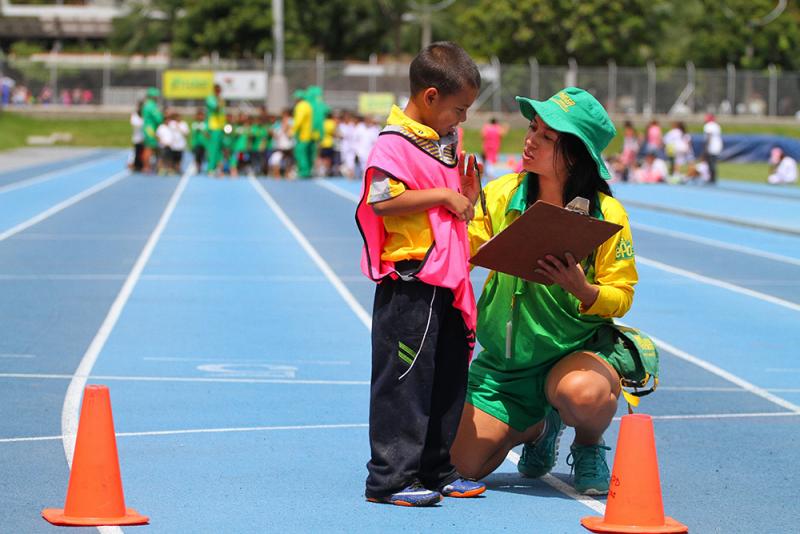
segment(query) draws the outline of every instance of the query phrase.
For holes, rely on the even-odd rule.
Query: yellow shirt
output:
[[[594,283],[599,286],[600,291],[596,300],[588,309],[581,308],[580,313],[587,315],[596,315],[602,317],[622,317],[631,307],[634,294],[634,287],[638,280],[632,241],[632,236],[627,214],[619,200],[599,192],[600,208],[605,220],[618,224],[623,227],[618,233],[597,248],[595,256],[594,275]],[[489,215],[488,220],[484,215],[480,202],[476,205],[474,218],[469,225],[469,235],[472,255],[491,237],[489,230],[495,235],[512,223],[522,213],[515,209],[509,209],[509,205],[525,173],[505,175],[489,183],[484,189]]]
[[[332,148],[334,144],[334,136],[337,124],[334,119],[329,118],[325,119],[323,129],[323,137],[320,143],[320,148]]]
[[[382,217],[387,234],[381,259],[385,261],[418,260],[424,259],[433,242],[433,236],[427,213],[423,212],[412,214]],[[414,136],[439,142],[440,137],[435,130],[410,118],[398,106],[393,106],[386,124],[401,126]],[[406,190],[405,185],[398,181],[382,175],[375,175],[370,188],[368,202],[370,204],[398,196]]]
[[[312,116],[313,112],[311,104],[305,100],[301,100],[295,105],[293,117],[292,135],[295,135],[300,142],[307,142],[313,140],[312,127]]]

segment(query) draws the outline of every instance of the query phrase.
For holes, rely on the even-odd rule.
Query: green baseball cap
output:
[[[537,114],[547,126],[556,131],[572,134],[579,138],[584,144],[597,165],[598,171],[602,178],[609,180],[611,176],[602,158],[602,152],[616,135],[616,130],[609,116],[603,107],[594,96],[582,89],[575,87],[569,87],[560,91],[545,101],[539,101],[519,96],[515,97],[522,113],[528,120],[533,120]]]
[[[149,87],[146,92],[146,96],[149,97],[159,97],[160,93],[158,88],[154,87]]]

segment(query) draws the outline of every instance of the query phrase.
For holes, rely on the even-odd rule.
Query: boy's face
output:
[[[422,94],[422,100],[425,124],[431,127],[441,136],[447,135],[453,132],[457,126],[467,118],[467,111],[477,97],[478,89],[468,85],[461,88],[457,93],[446,96],[442,96],[436,88],[428,88]]]

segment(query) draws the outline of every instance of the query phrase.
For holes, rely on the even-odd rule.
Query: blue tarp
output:
[[[719,160],[739,163],[746,162],[767,162],[772,148],[778,146],[787,154],[796,160],[800,160],[800,140],[781,136],[769,135],[723,135],[723,150]],[[702,134],[691,134],[694,154],[698,157],[703,153],[704,138]]]

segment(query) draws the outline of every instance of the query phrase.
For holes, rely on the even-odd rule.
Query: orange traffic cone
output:
[[[58,525],[83,526],[147,524],[149,518],[125,507],[115,437],[109,393],[107,386],[92,385],[85,387],[72,466],[64,509],[44,509],[41,515],[49,522]]]
[[[681,533],[688,532],[688,527],[671,518],[664,515],[657,461],[653,426],[651,417],[643,414],[633,414],[622,417],[605,513],[605,517],[585,517],[581,519],[581,524],[590,531],[601,533]]]

